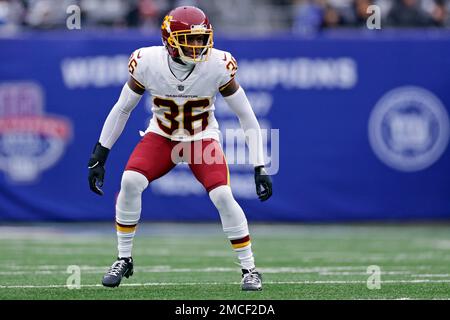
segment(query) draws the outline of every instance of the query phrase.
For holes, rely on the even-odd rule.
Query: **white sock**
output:
[[[255,268],[254,260],[246,217],[242,209],[233,197],[230,187],[223,185],[211,190],[209,194],[210,198],[219,212],[223,229],[231,243],[233,248],[237,255],[240,265],[242,269],[251,269]]]
[[[135,235],[135,231],[129,232],[125,232],[117,231],[118,245],[118,257],[122,258],[126,257],[127,258],[131,257],[132,255],[133,240]],[[136,227],[135,225],[134,229],[134,231]]]
[[[118,244],[118,258],[131,257],[132,255],[133,240],[135,235],[137,225],[139,221],[141,212],[141,195],[142,193],[148,185],[148,179],[143,175],[134,171],[125,171],[122,177],[121,185],[121,189],[118,196],[116,206],[116,225]]]

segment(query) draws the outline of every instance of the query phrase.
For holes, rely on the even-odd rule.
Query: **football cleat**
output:
[[[130,258],[118,258],[109,269],[107,273],[103,277],[102,284],[107,287],[116,287],[120,284],[123,277],[128,278],[133,275],[133,260],[130,256]]]
[[[242,291],[261,291],[262,289],[262,275],[254,269],[246,270],[242,269],[242,273],[243,271],[241,285]]]

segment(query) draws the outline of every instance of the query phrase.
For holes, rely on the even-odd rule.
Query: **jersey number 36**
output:
[[[168,108],[170,112],[164,112],[164,118],[170,122],[170,126],[166,126],[159,118],[157,121],[159,126],[167,135],[172,135],[174,131],[180,128],[180,122],[182,122],[184,129],[188,131],[190,135],[194,134],[193,122],[197,121],[201,121],[201,132],[207,127],[208,123],[209,112],[201,112],[201,109],[204,109],[208,107],[210,103],[209,99],[190,100],[183,104],[185,105],[179,106],[175,101],[156,97],[153,102],[157,106],[161,108]],[[200,109],[200,113],[193,116],[193,109]],[[175,120],[180,113],[180,108],[182,115],[181,121]],[[198,131],[199,129],[194,130]]]

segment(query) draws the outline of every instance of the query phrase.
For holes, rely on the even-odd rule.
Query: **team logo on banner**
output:
[[[44,96],[42,88],[34,82],[13,82],[0,84],[0,170],[4,171],[10,180],[14,182],[27,183],[34,182],[42,171],[52,167],[62,156],[72,133],[72,127],[70,121],[62,117],[44,113]]]
[[[446,149],[449,138],[449,120],[447,112],[443,104],[434,94],[427,90],[419,87],[408,86],[395,89],[387,93],[378,101],[371,114],[369,121],[369,140],[374,152],[383,163],[397,170],[410,172],[422,170],[430,166],[437,161]]]

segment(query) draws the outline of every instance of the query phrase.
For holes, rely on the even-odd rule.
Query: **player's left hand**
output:
[[[90,189],[95,193],[99,195],[103,195],[103,192],[101,188],[103,184],[105,173],[104,167],[110,150],[104,147],[98,142],[95,146],[92,154],[89,160],[88,167],[89,171],[88,178]]]
[[[267,174],[263,166],[257,166],[259,167],[255,167],[255,178],[256,192],[258,196],[261,201],[265,201],[271,197],[272,193],[272,184],[270,176]]]
[[[103,195],[103,190],[102,192],[101,188],[103,185],[104,178],[105,172],[104,166],[99,163],[100,162],[95,159],[91,159],[89,162],[88,167],[89,171],[88,178],[90,189],[94,192],[99,195]]]

